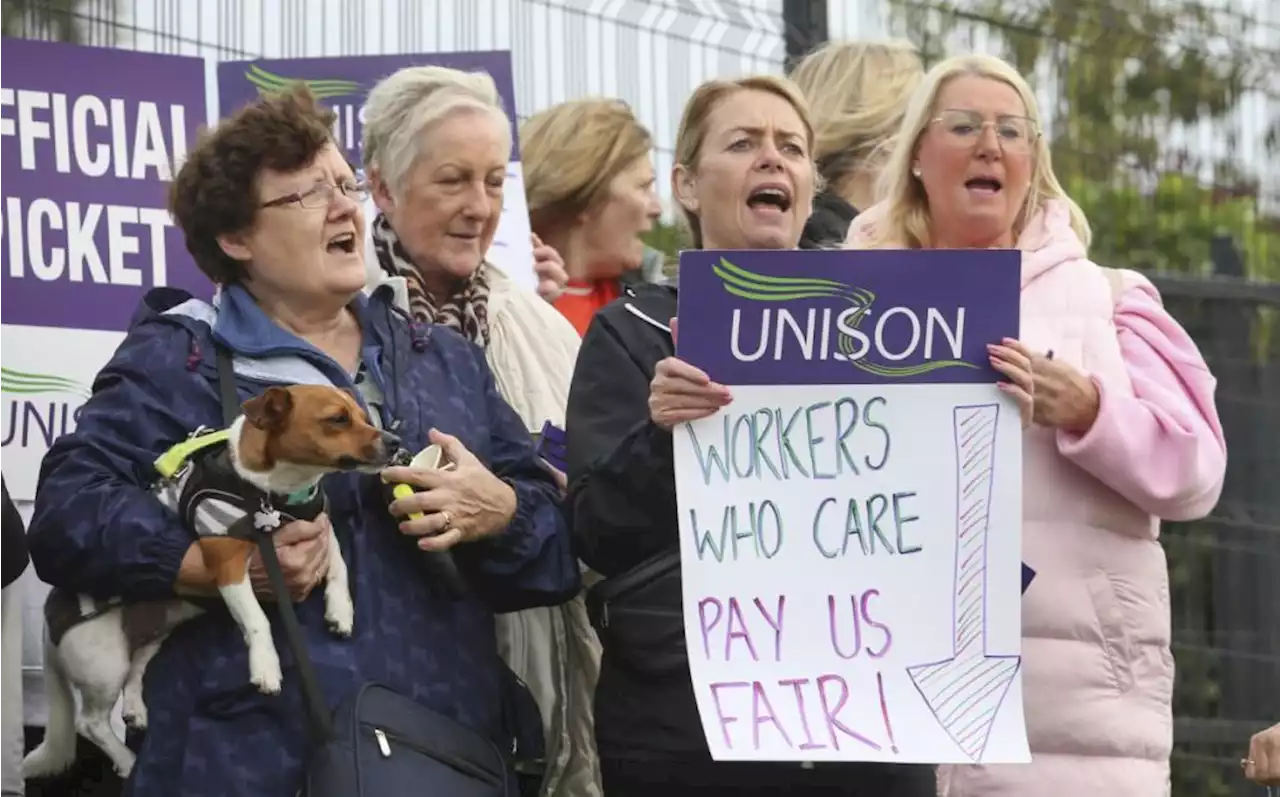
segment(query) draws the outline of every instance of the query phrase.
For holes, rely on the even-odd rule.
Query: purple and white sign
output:
[[[5,176],[0,196],[0,301],[3,325],[3,445],[6,480],[16,501],[32,499],[40,460],[55,438],[72,430],[95,376],[119,344],[144,293],[157,286],[177,286],[205,299],[213,294],[210,282],[197,270],[167,210],[166,194],[174,171],[207,118],[204,63],[201,59],[6,38],[3,42],[0,94],[0,166]]]
[[[1019,334],[1020,255],[1011,251],[702,251],[681,255],[678,355],[730,388],[735,400],[715,416],[674,429],[686,637],[697,702],[712,755],[716,760],[881,761],[904,763],[1005,763],[1030,761],[1022,710],[1020,641],[1021,427],[1017,406],[998,389],[985,346]]]
[[[508,166],[502,217],[487,258],[515,281],[531,289],[536,289],[529,221],[518,144],[517,118],[510,52],[470,52],[264,60],[221,63],[218,68],[220,114],[226,116],[264,92],[278,90],[300,81],[306,83],[319,101],[336,111],[334,137],[353,165],[362,165],[361,149],[363,137],[365,99],[370,89],[384,78],[404,67],[436,65],[468,72],[487,72],[494,80],[508,118],[512,121],[512,149]],[[365,207],[370,220],[376,210],[371,200]],[[366,257],[372,257],[372,246],[366,248]]]
[[[165,206],[168,182],[206,116],[204,64],[200,59],[5,38],[3,49],[3,86],[0,90],[0,143],[3,174],[2,304],[4,325],[124,331],[140,297],[152,287],[170,285],[211,296],[210,284],[195,268]]]

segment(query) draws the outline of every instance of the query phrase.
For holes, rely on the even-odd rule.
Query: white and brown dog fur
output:
[[[219,591],[248,646],[249,680],[266,694],[279,693],[283,677],[267,617],[248,578],[249,562],[257,544],[246,528],[272,529],[294,517],[283,497],[315,491],[324,474],[346,470],[377,472],[387,465],[398,450],[398,439],[372,425],[352,395],[335,387],[302,385],[272,388],[245,403],[230,429],[226,446],[233,482],[242,481],[273,500],[253,512],[250,524],[241,522],[249,512],[225,498],[227,489],[190,483],[195,467],[186,467],[173,478],[160,481],[151,491],[167,508],[184,515]],[[46,623],[44,665],[48,694],[49,714],[44,740],[23,762],[24,778],[48,777],[66,770],[74,762],[77,730],[104,751],[122,777],[127,777],[136,758],[110,726],[111,712],[123,693],[122,713],[128,725],[141,730],[148,723],[142,687],[147,666],[175,626],[202,613],[197,605],[181,600],[127,604],[54,590],[47,599],[46,616],[61,612],[62,623]],[[335,533],[329,533],[329,566],[324,578],[326,621],[335,633],[348,637],[353,630],[354,609],[345,566]],[[80,694],[80,721],[77,728],[73,689]]]

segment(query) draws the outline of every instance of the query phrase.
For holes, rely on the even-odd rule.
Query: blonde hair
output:
[[[974,76],[1002,82],[1015,90],[1025,106],[1027,115],[1039,129],[1041,121],[1038,105],[1028,84],[1010,64],[994,56],[976,54],[950,57],[931,68],[909,102],[892,150],[878,180],[877,194],[881,199],[875,224],[866,229],[866,236],[854,244],[860,248],[923,248],[930,244],[930,218],[923,184],[911,173],[919,141],[938,109],[934,107],[943,87],[958,76]],[[1032,216],[1049,200],[1060,200],[1068,210],[1071,226],[1087,249],[1091,239],[1091,230],[1080,207],[1068,197],[1053,171],[1049,146],[1041,133],[1033,144],[1033,165],[1029,190],[1023,206],[1015,218],[1013,232],[1016,239]]]
[[[815,133],[814,156],[820,172],[833,190],[847,201],[852,178],[860,169],[875,168],[887,154],[885,145],[899,129],[909,97],[923,79],[924,71],[918,49],[908,41],[894,39],[881,41],[831,41],[806,56],[790,75],[811,105]]]
[[[407,175],[423,152],[426,132],[456,112],[467,110],[490,114],[496,124],[500,125],[508,153],[511,146],[510,122],[492,77],[482,72],[466,72],[438,66],[405,67],[380,81],[369,93],[364,109],[363,160],[366,170],[377,172],[393,194],[400,194]]]
[[[549,229],[574,217],[605,199],[615,178],[642,158],[648,158],[652,147],[651,134],[637,119],[628,106],[620,100],[590,98],[561,103],[530,118],[521,128],[521,145],[525,188],[532,230],[544,237]]]
[[[690,171],[696,171],[712,114],[722,101],[742,91],[758,91],[775,95],[790,104],[798,115],[805,129],[806,144],[811,156],[814,143],[814,131],[807,101],[796,85],[788,79],[770,75],[751,75],[736,79],[713,79],[698,86],[685,104],[677,133],[675,152],[675,163]],[[681,203],[680,208],[693,248],[702,248],[702,235],[698,215],[687,210]],[[673,168],[673,192],[675,188],[676,172]],[[815,191],[820,189],[815,173]]]

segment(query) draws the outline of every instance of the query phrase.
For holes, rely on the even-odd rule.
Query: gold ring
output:
[[[444,523],[441,529],[441,533],[449,530],[452,524],[452,519],[450,514],[448,511],[442,510],[440,514],[443,515]]]
[[[1254,764],[1254,760],[1247,758],[1243,758],[1245,759],[1241,759],[1240,764],[1242,768],[1246,768]]]

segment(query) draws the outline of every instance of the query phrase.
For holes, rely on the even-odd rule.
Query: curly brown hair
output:
[[[331,141],[335,112],[320,106],[308,88],[301,83],[284,91],[264,95],[202,133],[169,188],[169,208],[199,269],[216,284],[229,284],[244,277],[244,264],[226,254],[218,243],[219,236],[242,232],[252,228],[261,203],[256,186],[261,171],[291,172],[308,166]]]

